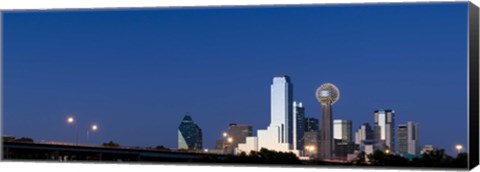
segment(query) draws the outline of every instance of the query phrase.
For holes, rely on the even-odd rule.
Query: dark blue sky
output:
[[[307,117],[320,117],[320,107],[314,96],[317,87],[326,82],[334,83],[341,91],[340,100],[334,105],[333,119],[353,119],[353,132],[364,122],[373,123],[373,111],[382,108],[396,110],[396,125],[412,121],[420,123],[421,145],[430,144],[447,149],[448,154],[454,152],[454,144],[467,142],[467,3],[410,5],[366,5],[224,8],[124,10],[10,12],[4,14],[4,133],[18,137],[26,136],[38,140],[74,142],[75,128],[66,123],[67,116],[72,115],[77,118],[80,129],[80,142],[85,142],[86,127],[92,123],[98,123],[100,130],[92,135],[91,142],[98,144],[112,140],[126,146],[150,146],[163,145],[173,148],[177,147],[177,129],[185,113],[189,112],[196,123],[203,129],[204,147],[211,148],[230,123],[252,124],[255,130],[267,128],[270,118],[270,85],[274,76],[285,74],[291,76],[294,87],[294,99],[304,103]]]

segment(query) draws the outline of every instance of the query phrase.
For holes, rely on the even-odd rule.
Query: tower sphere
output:
[[[334,85],[330,83],[326,83],[317,88],[316,93],[316,97],[318,101],[322,104],[327,104],[328,102],[331,106],[332,105],[336,102],[337,102],[340,96],[340,93],[338,88]]]

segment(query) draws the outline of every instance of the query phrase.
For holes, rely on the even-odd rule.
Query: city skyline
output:
[[[373,126],[373,111],[379,109],[395,109],[396,125],[410,120],[422,124],[420,145],[431,144],[445,149],[450,154],[455,152],[454,145],[460,143],[467,147],[466,140],[467,127],[466,94],[446,90],[466,89],[466,22],[466,4],[446,4],[441,5],[417,5],[413,8],[400,5],[371,6],[289,7],[285,8],[203,9],[140,10],[85,12],[13,12],[4,14],[5,30],[4,86],[5,92],[4,133],[20,137],[30,137],[36,140],[53,140],[73,142],[74,128],[65,123],[66,117],[73,115],[82,128],[96,122],[102,129],[91,136],[91,143],[97,144],[111,140],[127,146],[149,146],[162,145],[172,148],[176,147],[178,123],[186,112],[190,112],[203,131],[204,147],[213,148],[228,123],[251,124],[254,131],[269,125],[269,82],[272,76],[288,73],[294,83],[295,101],[303,102],[306,117],[320,118],[320,108],[313,94],[320,83],[331,82],[338,86],[342,93],[342,98],[334,107],[333,119],[351,120],[353,129],[366,122]],[[447,102],[442,97],[456,99],[449,107],[441,106]],[[436,126],[427,124],[434,116],[437,120]],[[436,132],[442,132],[451,139],[436,136]],[[356,21],[341,22],[355,16]],[[335,12],[340,9],[346,11],[341,15]],[[393,14],[391,8],[404,15]],[[440,127],[448,124],[454,126],[450,128]],[[414,14],[424,14],[420,18]],[[26,124],[30,129],[22,128]]]

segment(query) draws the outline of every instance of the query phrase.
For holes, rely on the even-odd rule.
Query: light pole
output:
[[[71,116],[67,118],[67,122],[68,124],[72,124],[75,125],[76,131],[75,131],[76,133],[75,136],[76,134],[75,139],[75,144],[78,144],[78,133],[79,135],[78,130],[78,125],[75,121],[75,118]]]
[[[90,131],[94,131],[93,132],[98,130],[98,125],[94,124],[89,128],[87,130],[86,134],[86,138],[87,144],[89,142],[90,132]]]
[[[458,144],[454,147],[457,149],[458,153],[459,155],[460,153],[463,148],[463,146],[459,144]]]

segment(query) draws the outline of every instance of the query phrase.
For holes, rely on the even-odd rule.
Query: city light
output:
[[[388,150],[387,148],[385,151],[386,154],[389,154],[390,152],[389,148]]]
[[[234,142],[233,141],[233,139],[234,138],[230,137],[226,140],[230,143]]]
[[[227,137],[228,135],[225,131],[223,134],[223,137]]]
[[[93,130],[91,131],[95,131],[99,128],[98,127],[95,123],[94,125],[92,125],[91,129]]]
[[[68,117],[67,120],[68,123],[70,124],[74,122],[74,118],[72,117]]]
[[[305,145],[305,149],[311,153],[311,152],[315,151],[315,146],[311,145],[307,145],[306,147]]]
[[[463,148],[463,146],[459,144],[458,144],[454,147],[457,149],[458,153],[460,153]]]

